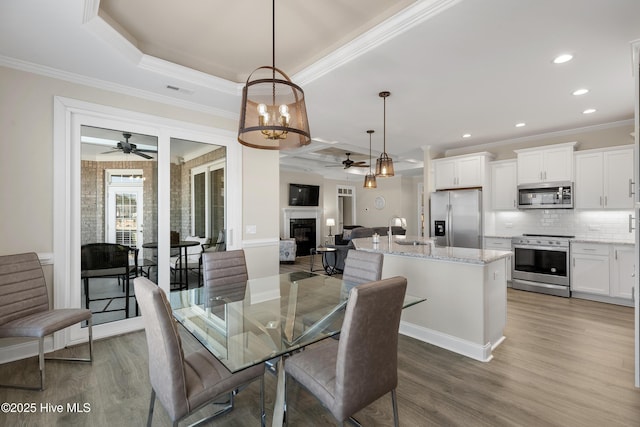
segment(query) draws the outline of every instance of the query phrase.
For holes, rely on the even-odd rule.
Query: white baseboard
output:
[[[7,363],[39,355],[38,346],[38,339],[31,340],[0,348],[0,364]],[[44,343],[44,349],[45,353],[53,351],[53,338],[50,336],[45,338]]]
[[[479,361],[488,362],[493,359],[492,350],[504,341],[505,337],[503,336],[493,344],[489,343],[481,345],[446,334],[427,328],[401,321],[399,332],[402,334],[419,340],[454,352]]]

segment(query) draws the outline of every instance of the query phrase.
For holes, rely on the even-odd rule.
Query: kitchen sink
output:
[[[395,243],[402,245],[428,245],[431,243],[428,241],[424,242],[426,241],[410,240],[395,240]]]

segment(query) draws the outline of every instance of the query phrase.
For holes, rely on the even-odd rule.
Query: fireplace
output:
[[[303,219],[290,219],[290,236],[296,240],[296,254],[300,256],[310,255],[310,249],[317,247],[316,246],[316,220],[313,218],[307,218]]]
[[[320,237],[321,228],[320,227],[320,218],[321,210],[317,208],[293,207],[283,209],[283,220],[284,218],[283,230],[284,238],[295,238],[296,242],[296,255],[301,256],[310,255],[310,249],[317,247],[318,243],[321,242]]]

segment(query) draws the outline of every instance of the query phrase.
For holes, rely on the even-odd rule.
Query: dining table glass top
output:
[[[277,357],[339,333],[342,323],[350,289],[356,285],[334,277],[306,272],[293,272],[253,279],[231,286],[225,286],[223,292],[206,287],[170,292],[170,300],[175,318],[233,373],[245,368]],[[425,300],[405,294],[404,309]]]

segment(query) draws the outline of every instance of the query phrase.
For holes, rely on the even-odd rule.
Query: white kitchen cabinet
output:
[[[507,251],[512,251],[512,245],[511,238],[505,237],[484,237],[484,249]],[[507,269],[506,273],[507,281],[511,281],[512,277],[512,257],[508,257],[507,262]]]
[[[518,150],[514,150],[517,154],[517,168],[518,184],[541,183],[545,182],[566,181],[573,181],[573,153],[575,142],[559,144],[542,148],[533,148]]]
[[[517,160],[506,160],[504,161],[490,162],[491,188],[491,201],[493,210],[517,210]]]
[[[478,154],[459,156],[441,159],[436,159],[432,161],[434,172],[435,190],[458,188],[481,187],[485,186],[485,177],[486,165],[490,157],[490,153],[478,153]]]
[[[589,150],[575,154],[575,166],[576,170],[575,185],[575,207],[579,209],[633,209],[633,196],[631,188],[631,183],[633,175],[633,148],[625,148],[623,149]]]
[[[633,287],[636,273],[635,270],[634,247],[631,245],[612,245],[612,257],[611,261],[612,265],[611,272],[610,296],[628,299],[633,299]]]
[[[575,243],[571,245],[571,292],[575,291],[608,296],[610,292],[609,246],[598,244]]]
[[[634,148],[629,148],[625,149],[607,151],[603,152],[604,176],[604,189],[605,207],[609,209],[633,209],[634,203],[632,185],[634,173]]]
[[[573,296],[624,305],[632,305],[633,289],[635,277],[635,268],[634,246],[621,244],[577,243],[571,243],[571,288]]]

